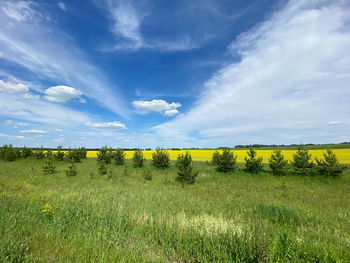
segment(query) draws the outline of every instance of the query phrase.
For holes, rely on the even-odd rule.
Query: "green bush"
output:
[[[177,161],[176,165],[179,170],[177,173],[176,181],[177,181],[183,184],[187,183],[188,184],[194,184],[195,182],[195,178],[197,177],[198,173],[193,171],[192,159],[190,154],[187,150],[185,156],[184,154],[178,155]]]
[[[113,156],[111,147],[109,150],[106,145],[105,147],[102,147],[97,154],[97,162],[100,163],[110,164]]]
[[[125,154],[123,150],[119,148],[117,148],[113,156],[115,164],[118,165],[124,165],[125,159]]]
[[[274,175],[286,175],[288,170],[288,161],[286,160],[285,159],[281,152],[281,150],[277,150],[272,153],[270,158],[269,161],[269,165]]]
[[[311,154],[309,154],[308,150],[305,150],[301,148],[298,148],[297,152],[293,154],[293,158],[292,165],[297,173],[303,175],[312,175],[314,172],[314,168],[315,166],[311,158]]]
[[[0,155],[1,159],[12,162],[19,158],[20,156],[19,150],[16,148],[14,148],[11,144],[9,145],[5,145],[1,148]]]
[[[25,147],[25,145],[22,149],[22,157],[25,158],[29,158],[33,156],[33,152],[32,149],[28,148]]]
[[[54,161],[52,157],[48,158],[46,158],[44,165],[42,167],[43,173],[46,175],[55,173],[55,168]]]
[[[76,176],[77,174],[77,169],[75,163],[72,161],[71,161],[68,166],[68,168],[65,172],[66,176],[69,177]]]
[[[63,161],[65,158],[65,153],[62,151],[63,147],[64,146],[59,145],[58,147],[57,145],[57,150],[55,154],[55,159],[58,161]]]
[[[45,158],[45,153],[42,145],[41,148],[34,151],[34,158],[36,159],[40,159],[38,160],[43,159]]]
[[[85,147],[80,147],[82,148],[78,148],[78,151],[80,155],[81,160],[82,159],[86,159],[87,157],[87,151]]]
[[[244,158],[245,162],[245,171],[251,173],[257,173],[261,171],[262,171],[263,167],[262,160],[263,162],[263,158],[261,157],[257,157],[257,152],[253,149],[251,147],[247,153],[248,156]]]
[[[106,173],[107,175],[107,167],[105,163],[106,162],[101,161],[98,166],[98,174],[101,176],[105,175]]]
[[[220,155],[219,151],[215,151],[212,156],[212,160],[211,161],[214,166],[220,165],[219,164]]]
[[[66,156],[66,160],[69,162],[77,162],[75,163],[81,162],[82,156],[80,150],[75,148],[76,149],[69,149]]]
[[[136,150],[135,151],[133,157],[134,166],[135,168],[138,167],[143,167],[144,165],[144,160],[146,159],[144,159],[142,150],[138,149]]]
[[[235,170],[236,166],[236,164],[237,156],[234,156],[234,153],[232,152],[228,149],[224,149],[221,155],[218,151],[214,152],[212,160],[213,163],[216,167],[217,171],[222,172],[232,172]]]
[[[166,151],[157,147],[156,150],[156,152],[152,154],[152,164],[153,166],[158,168],[165,169],[169,167],[170,163],[169,153]]]
[[[150,169],[147,169],[143,174],[144,179],[147,181],[153,180],[152,179],[152,175]]]
[[[331,150],[328,150],[322,154],[324,159],[319,159],[315,158],[316,162],[316,168],[319,173],[324,175],[331,176],[336,176],[340,175],[343,171],[343,167],[340,164],[336,156]]]

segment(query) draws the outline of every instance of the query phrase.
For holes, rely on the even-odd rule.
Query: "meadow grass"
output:
[[[199,173],[195,184],[183,186],[175,181],[176,171],[173,162],[168,170],[159,170],[150,166],[150,161],[146,161],[145,168],[133,168],[131,160],[126,161],[127,170],[122,166],[109,165],[107,176],[98,176],[96,159],[90,158],[77,164],[78,176],[66,178],[65,171],[70,164],[58,161],[55,175],[44,175],[41,168],[44,161],[28,159],[11,162],[0,161],[0,262],[350,262],[350,176],[349,169],[339,178],[327,178],[322,176],[306,177],[291,175],[280,177],[274,176],[268,171],[252,175],[239,170],[232,174],[223,174],[216,172],[213,166],[205,162],[195,162],[194,167]],[[145,181],[143,174],[146,169],[150,169],[153,181]]]

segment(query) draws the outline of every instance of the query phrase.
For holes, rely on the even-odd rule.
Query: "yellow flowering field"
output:
[[[196,161],[210,161],[215,150],[189,150],[193,160]],[[336,155],[340,162],[341,163],[350,163],[350,149],[335,149],[331,151],[333,151]],[[274,150],[257,150],[258,156],[263,156],[263,163],[268,163],[268,160],[273,151]],[[237,162],[244,162],[244,158],[247,154],[247,150],[234,150],[234,154],[237,155]],[[176,160],[178,155],[187,151],[185,150],[168,150],[171,160]],[[293,155],[297,150],[281,150],[286,159],[291,160]],[[312,157],[322,158],[322,155],[325,150],[312,150],[308,151],[312,154]],[[156,151],[150,150],[152,151],[143,151],[143,154],[146,159],[152,159],[152,154]],[[98,151],[87,151],[87,157],[97,157]],[[125,151],[126,155],[128,159],[132,158],[134,151]]]

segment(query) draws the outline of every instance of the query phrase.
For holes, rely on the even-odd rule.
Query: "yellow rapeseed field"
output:
[[[215,150],[189,150],[193,160],[196,161],[210,161]],[[350,149],[335,149],[331,151],[333,151],[336,155],[340,162],[345,164],[350,163]],[[263,163],[268,163],[268,160],[273,151],[274,150],[257,150],[258,156],[263,156]],[[244,162],[244,157],[247,156],[247,150],[233,150],[234,154],[237,155],[237,162]],[[168,150],[171,160],[176,160],[178,155],[186,152],[186,150]],[[291,160],[293,155],[297,150],[281,150],[286,159]],[[313,158],[317,157],[322,159],[324,150],[310,150],[309,152],[311,153]],[[143,154],[146,159],[152,159],[152,154],[156,151],[150,150],[152,151],[143,151]],[[98,151],[87,151],[87,157],[97,157]],[[132,158],[134,151],[125,151],[126,155],[128,159]]]

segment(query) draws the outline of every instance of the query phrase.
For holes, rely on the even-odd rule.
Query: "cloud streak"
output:
[[[298,1],[289,1],[285,6],[262,23],[240,36],[230,45],[229,50],[241,56],[240,61],[232,63],[218,71],[204,84],[204,88],[194,107],[187,113],[167,123],[154,127],[159,136],[172,137],[174,142],[187,140],[193,133],[197,133],[203,138],[202,143],[211,146],[257,143],[283,143],[331,141],[339,140],[350,132],[349,129],[335,130],[327,123],[335,117],[348,121],[349,115],[350,91],[348,87],[349,80],[350,54],[348,50],[350,43],[350,31],[349,27],[350,7],[343,1]]]
[[[129,116],[129,112],[120,93],[115,85],[112,87],[105,75],[96,67],[89,60],[84,52],[78,48],[73,39],[48,21],[34,21],[33,15],[25,15],[25,24],[23,19],[16,20],[13,16],[9,16],[4,10],[1,11],[8,15],[0,15],[0,22],[3,26],[0,29],[0,51],[3,55],[0,59],[4,59],[23,67],[42,79],[47,79],[52,82],[63,83],[66,85],[75,87],[81,90],[89,97],[99,103],[102,107],[106,108],[112,112],[127,118]],[[32,12],[39,13],[31,4],[26,5]],[[11,5],[16,3],[18,5],[23,2],[11,2]],[[6,1],[5,6],[10,3]],[[18,12],[24,11],[20,8]],[[15,21],[19,23],[12,23]]]

